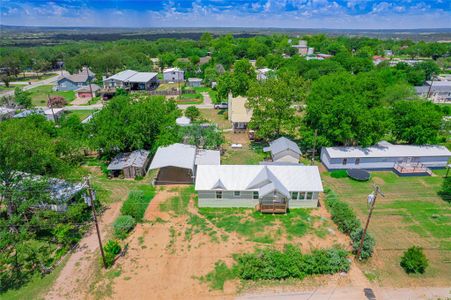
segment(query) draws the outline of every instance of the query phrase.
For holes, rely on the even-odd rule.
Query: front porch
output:
[[[262,213],[280,214],[284,214],[287,213],[288,209],[288,200],[286,199],[279,199],[271,201],[265,200],[262,199],[256,207],[256,210]]]

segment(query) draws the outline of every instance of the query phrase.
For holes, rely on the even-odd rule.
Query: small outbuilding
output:
[[[191,145],[177,143],[164,147],[159,147],[150,165],[150,169],[160,169],[154,183],[158,185],[171,184],[189,184],[193,183],[195,177],[197,165],[202,165],[207,164],[212,165],[216,165],[220,164],[220,152],[213,150],[198,150],[195,146]]]
[[[297,144],[289,139],[285,137],[281,137],[269,143],[269,147],[266,147],[262,150],[265,152],[270,152],[273,162],[298,163],[301,155],[302,154]]]
[[[126,178],[134,178],[138,176],[145,176],[147,172],[148,168],[149,160],[149,151],[143,150],[135,150],[135,151],[127,153],[120,154],[113,159],[110,163],[107,168],[111,173],[112,177],[117,177],[122,175]]]
[[[184,71],[178,68],[169,68],[164,70],[163,71],[163,80],[166,82],[182,82],[185,80],[184,77]]]
[[[190,87],[201,87],[202,79],[200,78],[188,78],[188,84],[186,84]]]
[[[179,126],[185,127],[186,126],[190,126],[191,124],[191,119],[185,116],[182,116],[176,119],[176,124]]]
[[[8,119],[14,116],[15,113],[15,109],[12,109],[4,107],[0,107],[0,121]]]
[[[262,81],[266,80],[270,75],[273,71],[272,69],[267,68],[263,68],[261,69],[257,69],[257,80]]]
[[[89,98],[93,98],[98,95],[99,92],[101,88],[96,84],[92,84],[90,85],[81,87],[76,90],[75,90],[77,98],[81,98],[84,99]]]

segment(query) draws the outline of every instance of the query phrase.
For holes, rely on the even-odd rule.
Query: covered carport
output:
[[[151,170],[155,169],[159,169],[158,174],[155,180],[155,185],[182,184],[190,184],[194,182],[195,169],[196,149],[193,145],[178,144],[174,144],[166,147],[159,147],[153,159],[149,169]]]

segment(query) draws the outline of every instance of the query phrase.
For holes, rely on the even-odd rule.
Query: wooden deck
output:
[[[433,175],[431,170],[420,163],[396,163],[394,166],[394,171],[400,176],[429,176]]]
[[[263,213],[282,214],[288,213],[287,212],[287,203],[274,203],[272,204],[258,204],[256,208],[259,211]]]

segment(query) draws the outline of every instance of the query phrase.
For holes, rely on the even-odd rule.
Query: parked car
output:
[[[228,103],[224,102],[223,102],[219,104],[215,104],[214,107],[216,109],[227,109],[228,107]]]

